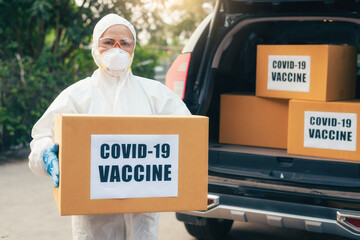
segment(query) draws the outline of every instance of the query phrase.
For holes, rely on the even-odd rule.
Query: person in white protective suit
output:
[[[59,183],[59,178],[57,152],[57,147],[53,139],[53,128],[55,113],[120,114],[151,115],[160,114],[165,115],[169,114],[184,115],[190,115],[189,111],[178,96],[161,83],[133,75],[130,67],[133,59],[136,39],[136,34],[133,26],[125,19],[115,14],[109,14],[102,18],[96,25],[93,32],[93,38],[92,55],[99,68],[89,77],[75,83],[61,92],[34,126],[32,131],[31,152],[29,156],[29,166],[36,175],[42,175],[48,173],[52,176],[55,188]],[[73,239],[109,239],[113,240],[122,239],[157,239],[159,213],[138,213],[134,214],[120,214],[72,216]]]

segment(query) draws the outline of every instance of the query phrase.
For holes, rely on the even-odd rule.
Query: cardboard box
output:
[[[356,71],[357,57],[357,48],[352,46],[340,45],[258,45],[257,50],[256,95],[264,97],[326,101],[349,99],[355,98]]]
[[[122,213],[205,210],[207,206],[208,140],[208,118],[199,116],[133,116],[58,114],[55,121],[55,141],[59,143],[60,177],[60,187],[54,190],[54,195],[60,215],[76,215]]]
[[[297,100],[290,100],[289,109],[288,151],[289,154],[303,155],[330,158],[360,161],[360,148],[358,138],[360,129],[357,117],[360,116],[360,102],[355,100],[351,101],[323,102]]]
[[[244,145],[266,147],[277,148],[281,148],[285,149],[287,144],[288,112],[288,100],[260,98],[255,96],[235,94],[221,94],[220,119],[220,128],[219,141],[223,143]]]

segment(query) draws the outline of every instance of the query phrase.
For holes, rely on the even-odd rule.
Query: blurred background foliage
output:
[[[90,75],[96,68],[90,52],[92,29],[100,18],[109,13],[117,13],[132,22],[138,33],[138,41],[132,68],[135,75],[154,78],[154,69],[164,58],[168,58],[179,53],[184,43],[196,26],[207,14],[201,6],[205,2],[201,0],[185,0],[181,1],[169,0],[76,0],[0,0],[0,151],[20,148],[27,145],[31,140],[30,134],[33,126],[56,96],[65,88],[71,84]]]

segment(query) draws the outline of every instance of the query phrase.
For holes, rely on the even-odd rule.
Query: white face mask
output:
[[[104,68],[107,72],[113,75],[118,76],[122,74],[131,69],[131,66],[133,58],[131,57],[129,53],[125,51],[120,48],[113,48],[111,49],[106,51],[102,53],[98,59],[100,64],[99,68]]]

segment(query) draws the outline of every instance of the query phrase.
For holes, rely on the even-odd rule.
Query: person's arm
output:
[[[45,162],[43,160],[43,154],[46,148],[53,146],[54,142],[53,137],[53,133],[54,115],[53,111],[50,106],[49,108],[37,122],[34,126],[32,130],[32,137],[33,139],[30,144],[31,152],[29,156],[29,166],[33,173],[37,175],[43,175],[47,174]]]
[[[70,98],[67,90],[65,90],[56,98],[39,120],[37,121],[32,130],[32,135],[31,133],[33,139],[30,144],[31,152],[29,156],[29,166],[33,173],[37,175],[47,175],[47,167],[44,161],[43,155],[45,150],[51,148],[54,144],[54,125],[55,115],[58,113],[73,113],[77,112]]]

